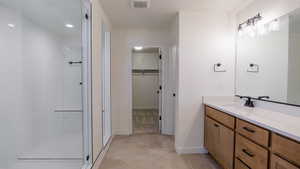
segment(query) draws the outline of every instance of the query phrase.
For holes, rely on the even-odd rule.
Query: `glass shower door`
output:
[[[62,169],[66,168],[71,169],[80,169],[83,164],[83,133],[82,76],[82,0],[77,0],[0,0],[0,55],[1,57],[0,70],[1,79],[0,114],[1,133],[4,137],[0,146],[0,169]]]

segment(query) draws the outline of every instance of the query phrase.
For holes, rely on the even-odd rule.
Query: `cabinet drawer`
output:
[[[256,169],[267,169],[268,165],[268,151],[262,147],[252,142],[246,138],[238,134],[237,133],[236,142],[236,157],[237,157],[251,168]]]
[[[232,129],[234,129],[235,123],[235,118],[227,114],[220,111],[214,109],[207,106],[206,107],[206,115],[219,122]]]
[[[239,119],[237,121],[237,126],[236,130],[241,134],[259,144],[265,147],[268,147],[269,143],[269,131],[262,128],[258,127],[254,125]]]
[[[272,135],[272,142],[271,144],[272,148],[271,148],[274,153],[277,154],[278,154],[289,161],[293,162],[298,165],[300,166],[300,143],[286,138],[274,133]]]
[[[236,157],[235,162],[235,169],[250,169],[250,168],[238,159]]]
[[[273,154],[272,153],[271,160],[271,164],[270,169],[300,169],[298,168],[287,161],[282,159],[279,157]]]

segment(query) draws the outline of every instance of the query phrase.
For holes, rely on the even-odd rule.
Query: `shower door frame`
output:
[[[91,115],[92,107],[92,81],[91,70],[92,66],[91,49],[91,0],[81,0],[82,6],[82,91],[83,121],[83,127],[82,125],[83,131],[83,164],[82,169],[88,169],[92,168],[92,140],[92,113]]]

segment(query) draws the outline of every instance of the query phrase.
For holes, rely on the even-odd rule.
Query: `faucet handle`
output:
[[[270,97],[268,96],[260,96],[259,95],[258,100],[261,100],[265,98],[266,99],[270,99]]]

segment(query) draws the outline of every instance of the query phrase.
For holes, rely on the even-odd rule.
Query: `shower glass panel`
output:
[[[82,118],[83,114],[82,107],[82,49],[81,32],[82,0],[0,0],[0,54],[1,58],[0,67],[1,82],[0,85],[0,131],[1,135],[0,154],[0,169],[62,169],[66,168],[71,169],[80,169],[83,164],[83,143]]]

